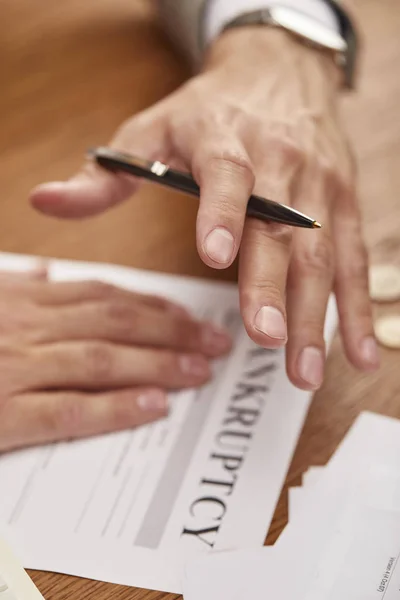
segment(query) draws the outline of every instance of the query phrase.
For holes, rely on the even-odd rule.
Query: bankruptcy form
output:
[[[133,290],[164,295],[186,306],[194,314],[228,327],[235,341],[231,355],[214,363],[214,377],[208,385],[196,390],[188,390],[170,395],[170,415],[161,421],[133,430],[78,441],[59,443],[12,453],[0,457],[0,533],[20,557],[25,568],[48,570],[133,586],[180,593],[184,563],[192,556],[227,549],[262,546],[312,396],[293,387],[287,379],[283,351],[258,348],[248,337],[241,322],[236,286],[145,272],[108,265],[50,261],[50,277],[55,280],[98,279]],[[29,267],[34,258],[11,255],[0,255],[0,269],[23,269]],[[327,337],[335,326],[335,310],[331,304],[327,321]]]

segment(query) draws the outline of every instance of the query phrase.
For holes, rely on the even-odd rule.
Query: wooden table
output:
[[[30,187],[42,181],[66,177],[78,167],[85,149],[91,145],[106,142],[113,131],[124,119],[169,93],[189,75],[187,70],[158,27],[150,0],[72,0],[62,3],[49,0],[3,0],[0,25],[0,113],[1,149],[0,176],[3,194],[0,209],[1,250],[86,260],[109,261],[138,267],[211,277],[235,277],[234,270],[224,273],[211,271],[200,262],[194,244],[195,203],[159,189],[149,188],[142,190],[135,199],[99,218],[79,223],[54,221],[35,214],[26,201]],[[400,261],[400,82],[398,66],[400,61],[400,13],[397,0],[355,0],[356,10],[367,41],[362,68],[362,78],[358,94],[345,100],[344,112],[360,161],[360,190],[364,208],[366,233],[373,260]],[[400,417],[400,352],[382,351],[383,367],[377,375],[367,377],[356,373],[345,360],[337,337],[330,356],[326,384],[316,396],[287,481],[287,486],[299,483],[300,474],[311,464],[325,464],[360,410],[368,409]],[[158,598],[161,594],[45,573],[31,573],[47,600],[88,599]],[[269,542],[274,541],[286,522],[285,490],[269,536]],[[399,309],[398,305],[378,308],[380,312]]]

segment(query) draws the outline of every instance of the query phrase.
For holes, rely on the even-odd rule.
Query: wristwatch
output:
[[[355,28],[349,16],[334,0],[325,0],[336,15],[340,31],[334,31],[319,21],[295,8],[277,5],[271,7],[242,14],[225,25],[223,30],[246,25],[263,25],[281,28],[289,32],[308,45],[331,52],[334,60],[344,73],[344,86],[348,88],[354,88],[356,60],[358,44]]]

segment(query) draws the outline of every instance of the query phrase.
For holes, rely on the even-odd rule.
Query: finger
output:
[[[22,389],[65,389],[102,390],[140,386],[153,386],[172,389],[195,387],[205,383],[210,377],[210,366],[206,358],[199,354],[182,353],[144,348],[136,348],[104,342],[94,341],[92,342],[70,342],[50,344],[33,348],[25,362],[25,373],[21,380]]]
[[[316,164],[309,164],[292,203],[295,208],[307,214],[314,215],[324,224],[321,230],[296,230],[294,234],[291,264],[289,272],[287,296],[288,330],[289,334],[286,357],[288,375],[295,385],[304,389],[315,390],[322,384],[324,371],[325,357],[324,326],[328,300],[333,287],[334,269],[334,252],[330,220],[330,211],[332,191],[334,184],[333,177]]]
[[[346,353],[351,363],[357,368],[368,371],[377,369],[379,365],[379,353],[374,333],[371,303],[369,295],[368,276],[368,257],[361,230],[361,218],[356,197],[355,191],[343,185],[341,191],[336,200],[337,206],[333,219],[336,260],[335,290],[340,320],[340,329]]]
[[[68,181],[62,182],[53,182],[40,185],[31,192],[30,200],[35,208],[44,213],[62,218],[83,218],[100,213],[114,206],[134,193],[139,188],[139,180],[135,177],[120,173],[111,173],[97,166],[93,161],[86,163],[80,171]],[[120,151],[135,154],[142,158],[164,160],[168,152],[166,130],[166,120],[161,103],[157,108],[150,109],[132,118],[119,129],[109,146]]]
[[[240,299],[241,310],[247,332],[252,339],[261,346],[273,348],[285,345],[287,338],[287,332],[285,302],[285,289],[291,249],[291,232],[289,227],[276,224],[266,224],[250,218],[245,226],[240,257],[239,269]]]
[[[185,315],[189,314],[186,308],[167,299],[161,297],[138,293],[116,286],[103,282],[102,281],[78,281],[50,282],[46,285],[29,282],[28,286],[24,280],[24,289],[30,298],[43,305],[48,306],[75,304],[94,301],[107,301],[115,299],[138,302],[145,305],[164,311]]]
[[[190,311],[185,307],[180,304],[174,302],[164,298],[160,296],[144,294],[138,294],[138,300],[145,305],[158,310],[165,312],[187,317],[187,319],[191,317]]]
[[[199,149],[195,152],[192,166],[194,175],[200,187],[201,192],[197,223],[197,244],[199,253],[204,262],[210,266],[219,269],[228,267],[233,261],[240,245],[248,200],[252,192],[254,183],[253,167],[245,149],[237,138],[220,133],[216,136],[214,135],[199,145]]]
[[[287,342],[286,303],[286,285],[291,253],[292,227],[275,223],[266,223],[253,219],[248,219],[245,225],[240,255],[239,275],[240,300],[242,313],[248,334],[257,343],[265,347],[279,347]],[[254,145],[252,154],[256,167],[256,193],[268,198],[287,204],[291,203],[291,190],[292,182],[300,166],[299,156],[295,148],[278,139],[267,137],[266,146],[269,152],[263,153]]]
[[[2,414],[0,442],[0,452],[20,447],[89,436],[136,427],[163,417],[167,414],[167,397],[163,390],[155,388],[135,388],[94,394],[80,392],[40,392],[33,394],[26,394],[15,397],[7,405]]]
[[[231,348],[231,340],[227,332],[221,328],[210,323],[199,322],[172,311],[167,312],[141,303],[129,301],[120,298],[114,301],[98,302],[89,302],[78,305],[72,305],[47,311],[40,329],[39,343],[49,343],[72,340],[101,340],[121,344],[173,349],[183,351],[203,353],[208,356],[213,357],[226,353]]]

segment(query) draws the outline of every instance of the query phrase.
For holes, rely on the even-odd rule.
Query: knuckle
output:
[[[91,342],[86,345],[84,352],[84,362],[88,378],[91,381],[97,381],[101,382],[111,380],[113,373],[113,363],[112,354],[110,348],[106,343],[96,342]]]
[[[62,435],[72,435],[77,431],[78,431],[83,420],[83,404],[78,397],[68,396],[64,396],[57,402],[53,402],[51,409],[45,416],[45,427],[53,432]]]
[[[337,165],[329,158],[320,155],[316,162],[316,171],[321,180],[324,190],[328,193],[327,197],[331,198],[340,197],[344,188],[344,183],[338,169]]]
[[[329,277],[333,277],[335,267],[334,260],[333,242],[329,237],[321,238],[312,245],[304,245],[301,250],[299,249],[296,253],[295,261],[297,270],[299,275],[308,275],[313,272],[317,275],[324,275]]]
[[[33,305],[23,303],[13,304],[13,310],[10,310],[10,303],[0,305],[0,332],[2,336],[24,335],[24,337],[30,337],[35,332],[40,315],[40,311]]]
[[[366,294],[364,298],[364,301],[360,301],[357,307],[357,320],[361,323],[365,323],[369,327],[373,328],[372,322],[373,318],[372,309],[372,305],[368,295]]]
[[[373,329],[373,317],[372,304],[368,294],[368,290],[366,288],[363,296],[358,295],[342,293],[343,298],[346,298],[346,301],[342,301],[338,303],[338,307],[340,320],[344,320],[353,324],[364,325],[366,329]]]
[[[291,227],[287,225],[275,222],[263,223],[259,221],[254,221],[253,228],[257,233],[254,237],[254,242],[260,249],[263,248],[266,243],[270,245],[271,240],[288,250],[290,249],[293,237],[293,232]]]
[[[334,162],[330,157],[321,154],[317,160],[317,165],[322,177],[328,184],[338,181],[338,171]]]
[[[249,117],[249,113],[236,103],[221,97],[217,104],[210,104],[202,109],[198,114],[196,120],[199,126],[200,131],[214,132],[217,131],[228,134],[232,131],[238,131],[244,124],[248,122]],[[200,98],[205,93],[200,90]]]
[[[239,220],[243,219],[243,207],[235,203],[232,196],[232,190],[228,189],[228,185],[224,187],[220,186],[216,187],[210,203],[206,210],[208,214],[217,212],[222,220],[221,222],[228,227],[234,227],[234,224]]]
[[[226,148],[219,152],[211,152],[206,160],[211,170],[217,170],[224,173],[229,176],[235,175],[240,177],[245,180],[246,184],[250,187],[254,187],[255,177],[252,164],[245,152],[239,149]]]
[[[360,235],[361,229],[361,213],[356,190],[354,184],[348,181],[340,181],[338,188],[338,206],[342,218],[347,220],[351,224],[352,224],[357,231],[357,235]]]
[[[31,367],[30,356],[30,351],[22,348],[20,344],[16,345],[9,344],[3,340],[0,344],[0,379],[2,382],[2,389],[1,393],[6,397],[10,394],[14,393],[24,388],[27,378],[27,374]]]
[[[304,336],[306,331],[307,339],[307,345],[311,345],[315,347],[324,347],[324,334],[325,314],[317,310],[314,314],[309,314],[304,316],[298,325],[298,329],[292,334],[292,338],[298,338],[302,345],[304,344]]]
[[[134,425],[133,418],[134,416],[134,421],[138,421],[137,412],[133,409],[137,406],[136,402],[132,404],[132,396],[131,392],[118,392],[109,399],[108,408],[108,414],[107,419],[110,426],[113,430],[117,430]]]
[[[368,289],[368,282],[369,260],[367,249],[363,244],[361,244],[353,254],[350,260],[346,261],[343,265],[343,279],[354,281],[359,287],[361,285]]]
[[[280,156],[284,163],[299,166],[304,160],[304,151],[300,144],[293,139],[285,136],[275,134],[275,135],[270,136],[269,145],[275,154]]]
[[[127,328],[132,329],[137,323],[140,318],[140,311],[138,306],[136,305],[121,301],[113,300],[105,303],[103,308],[104,312],[104,317],[112,323],[113,327],[126,334]]]
[[[338,165],[333,161],[326,157],[320,157],[317,162],[317,168],[321,176],[324,187],[329,193],[329,197],[334,197],[340,206],[341,213],[345,216],[355,218],[359,213],[358,203],[354,179],[341,171]]]
[[[167,351],[159,351],[157,357],[154,361],[155,378],[159,381],[166,385],[170,384],[177,380],[180,370],[178,360],[178,356],[171,352]]]
[[[199,343],[200,337],[200,327],[199,325],[188,320],[179,319],[174,322],[173,327],[173,340],[176,345],[181,348],[190,347],[195,347]]]
[[[272,280],[259,278],[253,281],[249,290],[243,291],[241,297],[241,302],[244,307],[251,306],[261,298],[263,302],[265,301],[277,307],[281,307],[282,303],[282,293],[277,283]]]
[[[225,100],[219,112],[219,117],[228,128],[233,126],[237,128],[249,121],[249,113],[241,106],[233,102]]]

